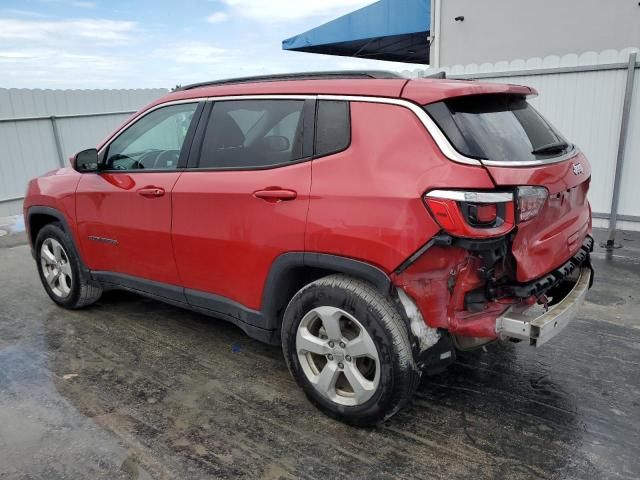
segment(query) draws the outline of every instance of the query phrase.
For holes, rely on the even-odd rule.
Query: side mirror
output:
[[[81,173],[96,172],[98,169],[98,153],[96,148],[90,148],[92,149],[87,149],[80,152],[75,155],[72,160],[72,165],[75,170]]]
[[[269,153],[275,153],[288,151],[290,147],[290,143],[287,137],[281,136],[269,136],[263,138],[260,143],[260,149]]]

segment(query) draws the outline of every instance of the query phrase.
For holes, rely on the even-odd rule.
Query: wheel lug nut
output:
[[[329,354],[327,356],[328,360],[333,360],[333,355]]]
[[[352,360],[351,356],[347,355],[346,354],[345,359],[346,361],[350,362]]]
[[[343,369],[344,367],[343,363],[338,363],[338,365],[339,369]]]
[[[334,348],[335,345],[333,341],[330,341],[328,344],[330,348]]]
[[[345,348],[345,344],[344,342],[340,342],[339,344],[341,348]]]

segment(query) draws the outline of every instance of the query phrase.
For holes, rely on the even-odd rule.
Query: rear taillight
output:
[[[549,193],[545,187],[524,186],[516,188],[514,193],[508,192],[438,190],[427,193],[424,198],[426,204],[436,220],[445,231],[454,236],[472,238],[488,238],[501,236],[511,231],[517,223],[527,222],[538,215],[545,204]]]
[[[436,220],[445,231],[454,236],[470,238],[490,238],[504,235],[513,229],[515,225],[515,210],[512,192],[479,192],[444,190],[435,190],[426,194],[424,200]]]
[[[537,216],[547,200],[548,194],[548,190],[543,187],[537,187],[525,186],[516,188],[517,216],[518,223],[526,222]]]

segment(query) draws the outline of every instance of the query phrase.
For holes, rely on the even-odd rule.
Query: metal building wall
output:
[[[566,54],[608,49],[618,50],[640,45],[640,7],[637,0],[508,0],[433,0],[437,13],[433,33],[437,38],[431,49],[431,59],[441,62],[435,67],[450,66],[454,64],[478,63]]]
[[[22,199],[29,179],[59,167],[61,163],[54,135],[54,121],[59,134],[61,152],[64,160],[79,150],[95,146],[136,110],[168,92],[164,89],[92,90],[52,90],[0,89],[0,217],[21,213]],[[69,115],[86,115],[81,117],[64,118]],[[111,112],[129,112],[117,114],[104,114]],[[27,120],[30,117],[48,117]],[[56,117],[52,122],[51,115]]]
[[[597,226],[606,227],[611,207],[616,163],[629,55],[632,49],[619,52],[611,51],[578,55],[556,56],[492,64],[457,66],[443,69],[450,78],[471,79],[494,82],[521,84],[536,88],[540,95],[531,101],[565,136],[583,151],[592,165],[592,182],[589,196]],[[636,63],[636,75],[626,149],[623,166],[618,213],[621,228],[640,230],[640,189],[636,184],[640,174],[640,63]],[[427,70],[407,72],[412,76],[419,76],[431,73]]]

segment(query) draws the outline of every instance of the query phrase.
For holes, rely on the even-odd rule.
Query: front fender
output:
[[[33,247],[34,240],[30,223],[30,219],[36,212],[35,208],[50,210],[41,210],[40,213],[51,215],[65,224],[65,228],[70,234],[78,247],[77,237],[75,227],[76,210],[75,199],[75,193],[82,175],[70,168],[61,168],[31,180],[28,185],[23,207],[26,228],[30,243]]]

